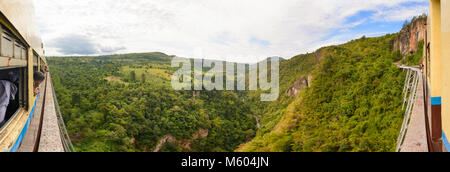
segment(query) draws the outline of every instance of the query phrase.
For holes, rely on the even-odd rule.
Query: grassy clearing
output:
[[[110,82],[115,82],[121,84],[128,85],[129,83],[122,81],[120,77],[112,76],[108,76],[110,77],[106,77],[105,79]]]

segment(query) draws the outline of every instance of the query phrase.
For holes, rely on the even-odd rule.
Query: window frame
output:
[[[7,119],[3,126],[0,127],[0,131],[10,123],[12,119],[13,119],[23,110],[27,111],[28,109],[29,111],[28,100],[29,96],[28,95],[28,69],[27,67],[19,67],[15,68],[0,68],[0,73],[1,71],[10,70],[17,70],[17,71],[19,75],[19,85],[18,90],[17,92],[19,100],[18,99],[19,106],[18,108],[9,119]]]
[[[11,120],[17,117],[16,116],[21,114],[22,111],[29,111],[29,97],[30,99],[29,92],[28,83],[29,79],[28,70],[28,47],[19,40],[0,23],[0,71],[12,70],[16,70],[19,74],[18,86],[18,90],[16,94],[19,100],[18,101],[19,105],[17,110],[13,114],[4,124],[4,125],[0,127],[0,131],[1,131],[10,124]],[[3,53],[3,39],[10,41],[12,47],[11,51],[11,55]],[[16,47],[20,48],[20,54],[16,55]]]
[[[2,30],[1,35],[1,46],[0,50],[1,54],[0,55],[4,57],[9,57],[9,54],[7,54],[3,52],[3,48],[4,44],[3,39],[5,39],[9,41],[8,43],[11,45],[11,52],[8,52],[12,54],[11,57],[14,56],[14,39],[13,39],[7,34]]]
[[[34,51],[33,53],[33,66],[36,67],[38,66],[39,57]]]
[[[24,48],[23,47],[20,43],[15,40],[14,43],[14,48],[13,52],[14,52],[13,58],[19,59],[23,59],[25,58],[21,56],[23,56],[23,52],[22,52]],[[19,57],[18,58],[16,53],[19,53]]]
[[[23,67],[27,67],[28,63],[27,59],[28,54],[27,47],[19,40],[15,38],[12,34],[7,31],[9,30],[4,29],[3,25],[0,25],[0,69],[18,68]],[[8,55],[10,54],[4,54],[3,49],[3,40],[4,38],[11,42],[12,48],[11,56]],[[15,49],[17,45],[21,49],[20,58],[16,58],[16,53]],[[24,51],[26,52],[21,52]],[[21,57],[24,56],[26,57]]]

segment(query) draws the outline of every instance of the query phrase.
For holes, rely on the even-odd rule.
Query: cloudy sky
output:
[[[418,15],[428,12],[428,0],[372,0],[368,1],[356,0],[34,0],[39,25],[46,48],[46,55],[51,56],[82,55],[96,55],[141,52],[161,52],[182,57],[206,58],[242,62],[251,62],[268,57],[275,56],[290,58],[298,54],[310,52],[323,46],[342,43],[363,36],[378,36],[399,31],[404,21]]]

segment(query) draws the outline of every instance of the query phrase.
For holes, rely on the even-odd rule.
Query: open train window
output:
[[[3,69],[0,70],[0,128],[10,121],[14,115],[16,115],[20,108],[27,108],[27,93],[26,89],[27,77],[27,70],[26,66],[21,68]]]
[[[28,79],[27,54],[28,56],[27,49],[22,42],[11,34],[11,32],[1,25],[0,28],[0,93],[0,118],[5,118],[0,120],[0,129],[12,119],[16,115],[20,108],[28,108]]]

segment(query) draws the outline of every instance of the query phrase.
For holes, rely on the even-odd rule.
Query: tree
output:
[[[402,27],[403,29],[409,26],[409,21],[407,20],[405,20]]]
[[[76,92],[73,92],[72,95],[72,105],[79,105],[81,101],[81,97],[80,93]]]
[[[142,79],[142,83],[143,81],[145,84],[146,80],[146,76],[145,73],[142,73],[142,77],[141,75]]]
[[[132,81],[136,81],[136,75],[135,71],[131,71],[130,76],[130,80]]]

